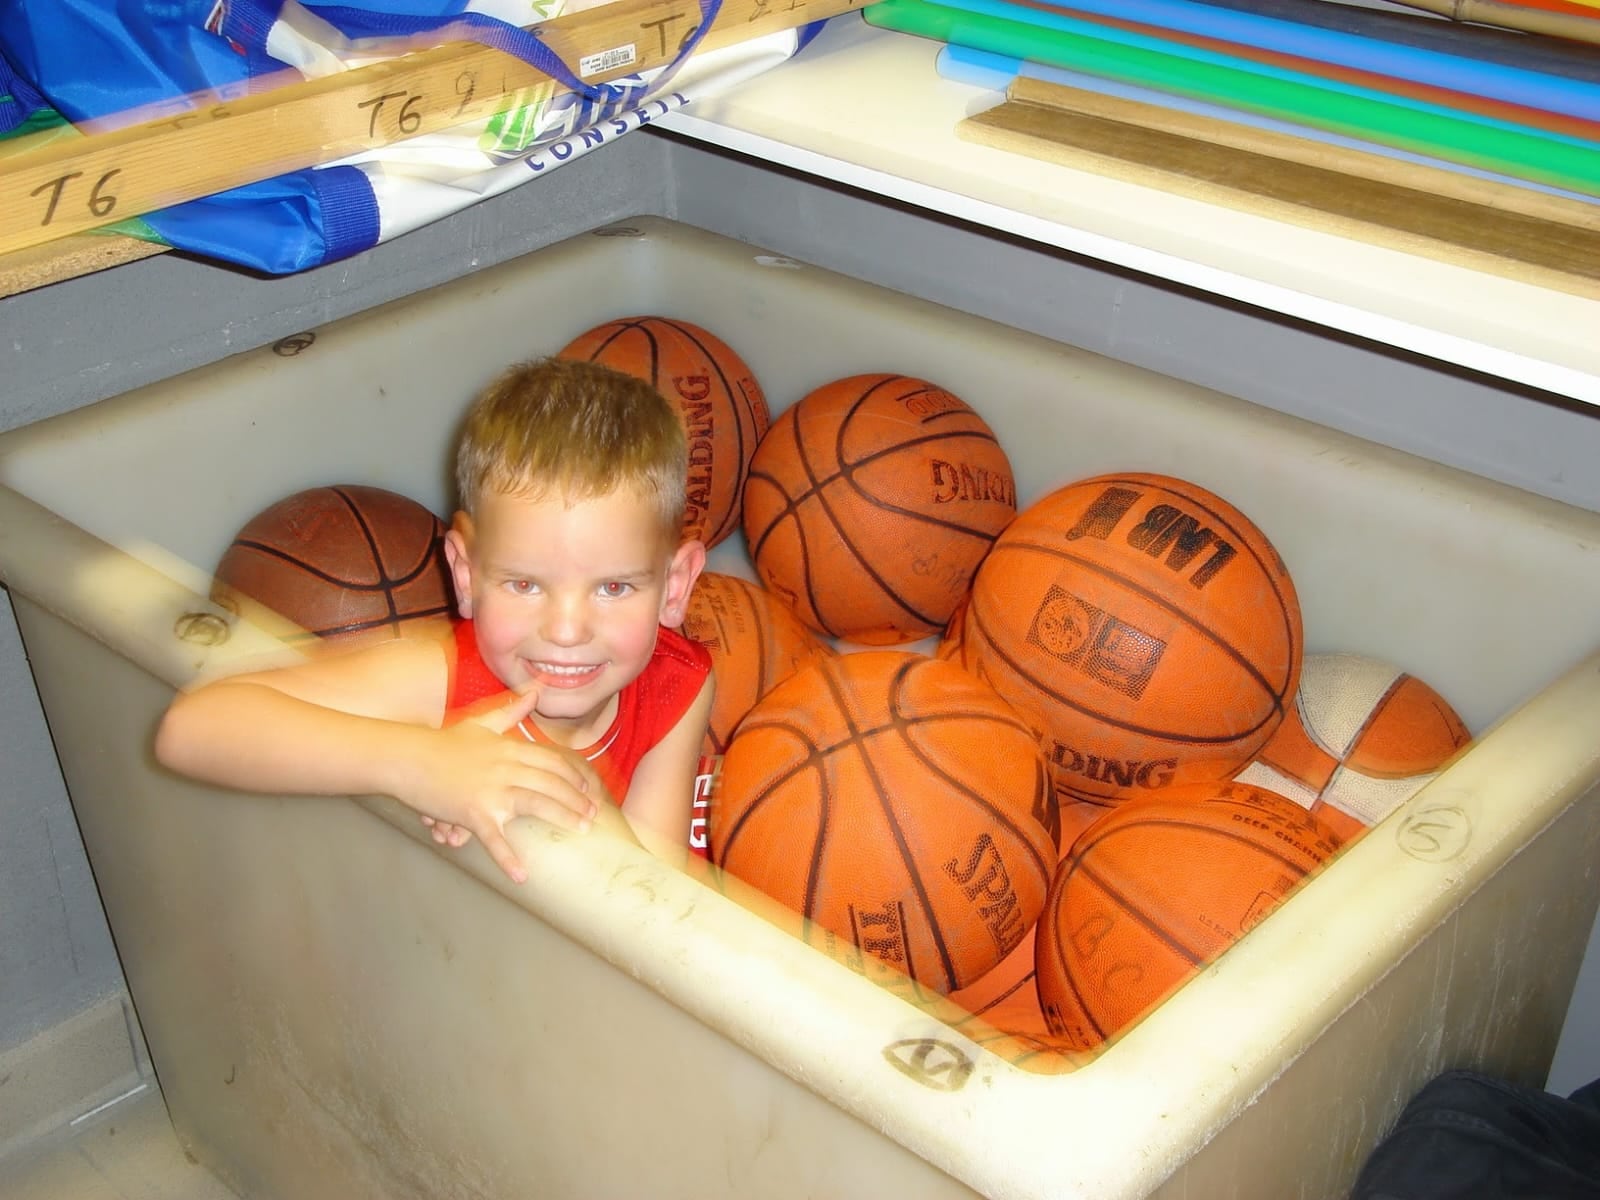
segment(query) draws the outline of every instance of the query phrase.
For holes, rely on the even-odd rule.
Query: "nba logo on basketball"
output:
[[[1056,586],[1051,586],[1038,608],[1027,641],[1091,678],[1137,701],[1155,672],[1166,644]]]

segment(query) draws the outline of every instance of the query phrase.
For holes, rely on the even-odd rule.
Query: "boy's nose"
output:
[[[586,604],[580,598],[559,598],[547,607],[541,633],[546,640],[555,645],[569,646],[581,644],[589,639],[589,624]]]

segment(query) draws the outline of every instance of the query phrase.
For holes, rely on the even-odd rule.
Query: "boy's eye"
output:
[[[602,595],[608,598],[619,598],[628,594],[632,589],[632,584],[620,581],[610,581],[601,585],[600,591]]]
[[[511,579],[507,584],[509,590],[518,595],[530,595],[537,591],[537,586],[532,581],[524,579]]]

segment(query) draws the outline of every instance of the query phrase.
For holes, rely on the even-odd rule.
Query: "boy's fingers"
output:
[[[580,797],[586,792],[597,790],[599,780],[591,765],[576,755],[553,747],[529,744],[521,747],[520,763],[531,772],[537,772],[541,777],[540,786],[544,786],[543,781],[548,780],[550,785],[569,789]],[[537,786],[529,790],[539,790]]]
[[[520,860],[501,831],[497,829],[489,829],[480,833],[480,839],[492,859],[513,882],[519,884],[526,883],[527,873]]]
[[[515,815],[521,817],[537,817],[560,828],[583,833],[591,826],[595,809],[593,802],[576,790],[562,788],[558,786],[543,790],[520,790],[515,794],[514,807]]]
[[[514,694],[510,700],[486,713],[480,723],[494,733],[504,733],[510,730],[531,714],[537,702],[539,691],[538,685],[534,684],[524,692]]]

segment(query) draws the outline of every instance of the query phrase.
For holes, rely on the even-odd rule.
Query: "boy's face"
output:
[[[665,533],[653,509],[631,488],[568,505],[561,496],[531,499],[492,493],[481,500],[475,515],[458,514],[445,543],[462,615],[473,618],[478,645],[487,665],[501,681],[517,690],[536,682],[541,690],[535,711],[545,729],[559,740],[564,726],[574,746],[602,733],[614,714],[613,697],[644,670],[654,650],[658,625],[681,625],[690,590],[704,564],[704,547],[698,542],[679,544]]]

